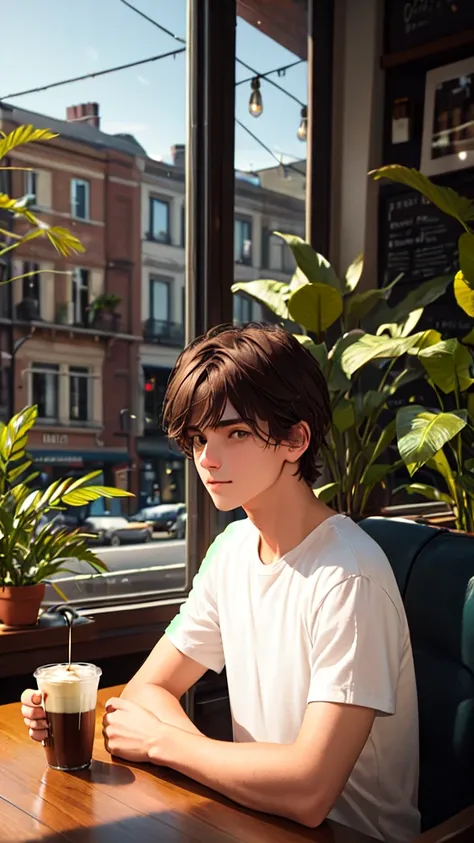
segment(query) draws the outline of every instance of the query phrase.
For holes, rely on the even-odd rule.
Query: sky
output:
[[[22,108],[61,119],[65,118],[67,106],[92,101],[100,104],[101,126],[104,132],[133,134],[153,159],[171,161],[170,146],[185,142],[186,54],[49,90],[16,97],[10,95],[60,80],[150,57],[179,48],[180,44],[116,0],[15,0],[10,3],[3,2],[1,13],[3,38],[0,54],[0,99]],[[248,113],[250,82],[236,87],[236,115],[277,157],[287,161],[305,157],[305,144],[297,139],[296,133],[300,120],[300,106],[262,79],[263,113],[258,119]],[[237,56],[260,73],[291,63],[298,58],[239,18],[237,24]],[[130,0],[135,6],[180,37],[186,37],[186,0]],[[236,168],[246,170],[275,166],[276,160],[242,129],[236,125]],[[290,69],[280,78],[275,74],[272,78],[301,101],[306,103],[306,63]],[[237,64],[236,80],[247,79],[251,74]]]

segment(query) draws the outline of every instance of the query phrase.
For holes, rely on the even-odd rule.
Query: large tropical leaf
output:
[[[470,374],[473,362],[469,350],[456,339],[443,340],[429,347],[421,349],[418,356],[433,383],[446,394],[451,392],[458,388],[463,391],[469,388],[474,382]]]
[[[342,355],[345,349],[359,340],[363,333],[360,329],[354,329],[338,339],[329,354],[330,370],[328,384],[330,390],[335,392],[347,390],[350,386],[351,382],[343,370],[341,362]]]
[[[396,418],[397,437],[399,452],[411,476],[438,452],[466,426],[467,420],[465,411],[443,412],[431,412],[419,405],[410,405],[399,409]]]
[[[459,237],[458,243],[459,251],[459,262],[461,272],[468,286],[474,291],[474,234],[465,232]]]
[[[58,137],[58,134],[52,132],[48,129],[36,129],[31,125],[22,125],[11,132],[4,137],[0,139],[0,160],[5,157],[15,148],[26,143],[40,141],[49,140]]]
[[[113,487],[99,486],[90,486],[71,492],[67,492],[61,496],[61,503],[73,506],[80,506],[103,497],[105,498],[128,497],[133,496],[131,492]]]
[[[387,323],[381,324],[377,329],[376,334],[380,335],[388,331],[389,335],[394,338],[397,337],[405,337],[410,335],[418,323],[423,313],[424,308],[420,308],[411,312],[407,318],[404,321]]]
[[[437,488],[427,484],[419,483],[413,483],[409,484],[404,484],[396,490],[403,490],[410,494],[416,494],[421,495],[426,498],[433,501],[442,501],[453,507],[454,499],[449,494],[442,492]]]
[[[413,311],[427,306],[444,294],[447,288],[452,281],[452,276],[445,275],[434,278],[424,282],[408,293],[406,297],[393,308],[387,308],[391,313],[391,318],[386,321],[399,322],[405,321]]]
[[[281,318],[286,319],[291,319],[287,304],[284,298],[284,294],[289,292],[289,288],[288,284],[279,281],[259,279],[252,281],[234,283],[231,288],[233,293],[243,292],[258,302],[264,305]]]
[[[292,293],[288,300],[288,307],[290,314],[294,321],[303,326],[309,331],[315,334],[319,337],[341,316],[343,307],[343,299],[337,289],[326,284],[313,282],[299,288]]]
[[[462,271],[460,271],[455,275],[454,284],[454,293],[457,303],[470,317],[474,317],[474,287],[469,284]]]
[[[319,254],[307,243],[300,237],[275,231],[274,234],[282,238],[290,248],[296,261],[298,267],[309,282],[330,285],[340,292],[341,288],[340,281],[330,263],[323,256]]]
[[[394,466],[391,464],[386,464],[374,463],[366,466],[361,479],[362,484],[371,486],[381,482],[394,470]]]
[[[342,398],[337,404],[333,412],[333,418],[332,416],[333,423],[337,430],[342,434],[355,425],[355,408],[353,400],[344,398]]]
[[[395,437],[396,429],[396,423],[394,418],[384,429],[381,433],[373,451],[372,457],[369,461],[369,465],[377,460],[391,444]]]
[[[356,288],[362,275],[364,262],[363,257],[363,253],[360,253],[354,260],[348,268],[346,272],[345,279],[344,293],[352,293]]]
[[[310,352],[317,361],[326,376],[328,369],[328,354],[327,347],[325,343],[316,344],[309,336],[300,334],[294,334],[295,339]]]
[[[368,362],[378,358],[397,358],[406,353],[408,349],[414,347],[420,340],[420,334],[416,334],[406,338],[393,338],[385,336],[376,336],[368,334],[364,334],[359,340],[351,345],[343,351],[341,358],[342,367],[348,378],[352,375]]]
[[[386,178],[392,181],[406,185],[422,194],[445,213],[461,222],[468,222],[474,219],[474,204],[470,199],[461,196],[449,187],[443,187],[436,185],[428,178],[416,169],[412,169],[399,165],[389,165],[370,172],[375,180]]]
[[[331,502],[336,496],[340,488],[340,482],[332,482],[320,487],[312,490],[318,499],[327,504]]]

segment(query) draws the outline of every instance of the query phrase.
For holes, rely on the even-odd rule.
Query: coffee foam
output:
[[[38,687],[43,697],[43,704],[46,711],[54,713],[71,713],[84,712],[95,709],[96,704],[98,683],[100,672],[95,666],[83,665],[72,663],[70,671],[67,664],[57,664],[40,669],[36,675]]]

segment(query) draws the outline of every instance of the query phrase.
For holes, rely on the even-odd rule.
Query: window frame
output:
[[[94,418],[93,393],[92,383],[93,373],[90,367],[77,366],[73,366],[69,364],[67,373],[68,377],[68,388],[69,392],[68,399],[68,421],[73,426],[86,426],[90,425]],[[72,396],[71,382],[74,377],[79,379],[82,378],[86,381],[86,418],[73,418],[72,413],[71,395]]]
[[[171,318],[172,314],[172,285],[175,280],[167,276],[163,276],[151,273],[148,280],[148,299],[149,303],[148,307],[149,319],[156,321],[162,321],[171,324],[172,320]],[[163,284],[167,289],[167,315],[166,319],[160,319],[153,315],[153,289],[155,284]]]
[[[166,197],[150,193],[149,196],[148,219],[149,224],[148,229],[148,238],[151,242],[171,245],[171,197]],[[164,238],[153,237],[153,231],[154,213],[153,209],[155,203],[159,203],[166,208],[166,232]]]
[[[90,221],[91,218],[90,213],[90,182],[85,179],[73,177],[70,184],[70,214],[73,219],[84,221]],[[76,188],[79,185],[84,186],[85,190],[85,215],[81,216],[77,213],[78,207]]]
[[[30,194],[34,196],[34,206],[37,207],[37,199],[38,177],[38,172],[35,170],[26,170],[24,176],[24,189],[25,195]]]
[[[253,266],[254,256],[253,231],[253,226],[254,222],[252,218],[244,215],[236,214],[234,220],[234,262],[239,265],[249,266]],[[240,250],[239,248],[240,258],[237,255],[237,244],[238,246],[237,229],[238,225],[247,225],[249,228],[249,237],[250,249],[248,258],[243,255],[243,245],[244,241],[242,237],[240,239]]]
[[[88,327],[88,310],[90,294],[91,271],[86,267],[75,267],[73,271],[72,280],[72,287],[71,296],[73,308],[73,324],[84,327]],[[84,315],[82,319],[81,311],[81,291],[87,291],[87,304],[84,310]],[[86,284],[83,283],[83,277],[82,273],[86,273]],[[82,283],[77,282],[80,277]]]
[[[60,381],[61,373],[60,364],[55,364],[43,362],[32,362],[30,368],[30,381],[29,385],[30,401],[31,404],[36,404],[39,409],[40,402],[36,400],[34,395],[35,389],[34,381],[35,375],[41,375],[45,376],[50,375],[55,375],[55,388],[56,392],[55,396],[56,412],[54,416],[44,416],[40,414],[38,408],[38,422],[42,424],[57,425],[60,419]]]

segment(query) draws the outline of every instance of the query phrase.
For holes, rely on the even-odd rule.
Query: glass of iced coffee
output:
[[[94,736],[98,685],[102,670],[91,663],[70,663],[45,665],[37,669],[34,674],[39,690],[42,695],[48,726],[49,735],[44,745],[49,766],[55,770],[71,771],[85,769],[91,764]]]

